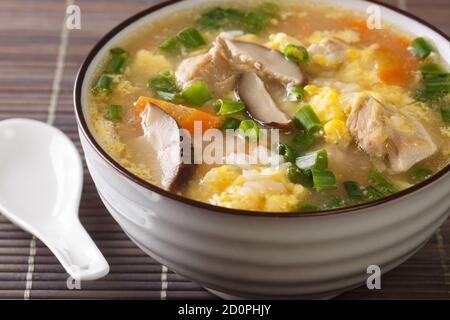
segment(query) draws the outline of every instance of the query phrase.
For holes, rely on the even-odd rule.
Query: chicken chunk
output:
[[[216,47],[212,47],[208,53],[188,58],[181,63],[176,72],[176,79],[179,86],[183,87],[195,80],[201,79],[216,96],[220,96],[234,89],[237,77],[237,73],[230,67],[229,63],[220,52],[220,48]]]
[[[374,158],[380,160],[388,159],[388,169],[394,173],[398,173],[405,172],[419,162],[431,156],[437,151],[437,147],[429,134],[422,124],[412,116],[393,107],[382,103],[371,95],[366,93],[361,93],[356,95],[351,102],[351,110],[347,122],[347,126],[353,137],[360,147],[364,151]]]
[[[312,58],[315,62],[326,67],[335,67],[342,63],[346,60],[347,56],[346,52],[348,48],[348,45],[342,41],[335,38],[326,38],[317,43],[314,43],[309,46],[308,51]]]

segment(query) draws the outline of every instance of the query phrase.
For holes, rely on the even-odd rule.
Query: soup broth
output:
[[[330,209],[377,200],[408,188],[432,176],[448,164],[450,152],[450,119],[449,98],[450,76],[440,56],[425,39],[412,37],[384,22],[381,29],[370,29],[365,15],[318,3],[301,2],[219,1],[160,18],[139,29],[114,47],[97,69],[89,96],[88,117],[97,140],[110,155],[129,171],[148,182],[185,197],[223,207],[265,212],[307,212]],[[235,149],[231,155],[245,157],[262,148],[268,151],[270,163],[226,161],[230,153],[224,152],[221,163],[187,163],[185,154],[190,145],[182,150],[183,140],[178,138],[182,129],[194,134],[195,122],[202,125],[201,134],[207,129],[217,129],[226,137],[226,129],[237,129],[232,141],[262,141],[261,132],[277,130],[280,138],[276,145],[271,141],[255,149],[247,148],[239,154]]]

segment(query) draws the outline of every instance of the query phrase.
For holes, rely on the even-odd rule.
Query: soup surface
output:
[[[97,69],[89,96],[89,120],[97,140],[110,155],[129,171],[152,184],[189,198],[219,206],[256,211],[290,212],[326,210],[376,200],[408,188],[432,176],[448,164],[450,153],[450,109],[449,98],[450,76],[442,59],[425,38],[411,37],[382,21],[380,29],[372,28],[367,16],[317,3],[266,2],[250,1],[241,2],[226,1],[211,3],[152,21],[112,48]]]

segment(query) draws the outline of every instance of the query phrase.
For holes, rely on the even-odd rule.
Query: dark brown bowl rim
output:
[[[131,24],[144,17],[158,10],[184,0],[170,0],[153,6],[140,12],[125,20],[106,34],[92,49],[83,63],[77,75],[74,90],[74,102],[76,118],[81,132],[87,139],[89,143],[100,156],[112,167],[119,173],[135,183],[153,192],[184,204],[218,213],[243,216],[281,218],[303,218],[320,217],[348,213],[355,213],[362,210],[372,208],[401,198],[416,192],[423,188],[432,184],[447,174],[450,170],[450,164],[429,179],[410,188],[379,200],[350,206],[344,208],[313,212],[295,212],[291,213],[281,212],[269,212],[251,211],[225,208],[189,199],[167,191],[149,183],[128,171],[104,151],[88,128],[87,122],[83,114],[81,100],[83,83],[89,66],[100,50],[116,35]],[[414,20],[420,23],[444,37],[448,42],[450,39],[446,34],[429,23],[414,15],[393,6],[376,1],[370,0],[365,0],[383,6]]]

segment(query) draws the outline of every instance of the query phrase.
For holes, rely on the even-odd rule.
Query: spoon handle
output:
[[[55,255],[62,265],[72,278],[79,280],[95,280],[106,276],[109,272],[109,265],[78,219],[69,223],[64,223],[60,224],[58,230],[48,237],[41,239]]]

